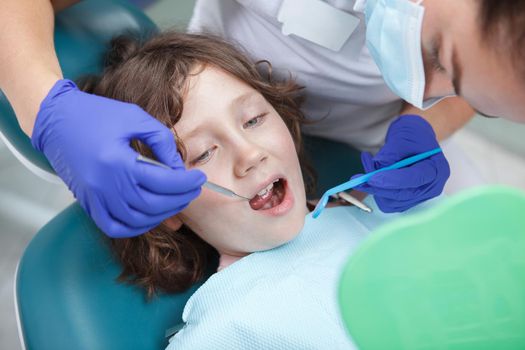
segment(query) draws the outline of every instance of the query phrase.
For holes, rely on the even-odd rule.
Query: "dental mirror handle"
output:
[[[415,155],[401,160],[389,166],[382,168],[376,170],[345,182],[326,191],[322,196],[312,213],[312,218],[317,218],[324,209],[328,201],[329,196],[345,191],[363,183],[367,182],[370,178],[376,174],[384,171],[398,169],[410,165],[439,153],[443,150],[439,147],[432,150]]]

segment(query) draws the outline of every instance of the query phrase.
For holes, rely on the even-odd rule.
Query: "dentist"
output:
[[[380,150],[374,155],[365,152],[362,157],[366,171],[387,165],[426,148],[435,138],[431,125],[441,140],[466,123],[473,113],[468,104],[458,98],[451,97],[433,105],[444,96],[461,95],[480,112],[525,122],[525,67],[524,63],[525,3],[511,0],[429,0],[414,2],[409,0],[329,1],[210,1],[202,0],[197,3],[190,30],[206,29],[239,41],[250,50],[254,58],[269,58],[277,70],[298,70],[297,79],[306,86],[310,103],[305,106],[307,116],[322,120],[304,132],[349,143],[363,150]],[[141,234],[184,208],[198,195],[206,177],[201,171],[185,169],[169,130],[136,106],[83,93],[72,82],[63,79],[53,45],[53,13],[73,1],[25,0],[5,0],[0,13],[0,46],[0,87],[11,102],[23,131],[31,137],[34,147],[44,153],[56,171],[99,227],[111,237],[127,237]],[[401,211],[440,193],[450,173],[446,159],[441,155],[400,171],[387,173],[361,189],[375,195],[381,209],[385,211]],[[317,37],[314,30],[302,31],[288,11],[292,4],[298,9],[322,7],[333,15],[319,13],[318,19],[324,18],[325,29],[330,27],[330,18],[340,17],[348,26],[339,37],[339,46]],[[151,147],[158,159],[171,167],[171,171],[135,162],[136,155],[128,145],[131,139],[140,139]],[[411,123],[389,123],[401,114],[417,114],[424,118],[410,117]],[[103,129],[97,127],[102,119],[107,127]],[[286,22],[291,30],[282,32]],[[330,31],[328,36],[339,36]]]

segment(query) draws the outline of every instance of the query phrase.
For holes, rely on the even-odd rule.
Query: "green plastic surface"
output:
[[[384,226],[367,239],[347,263],[341,281],[339,297],[343,318],[351,336],[361,349],[453,349],[458,350],[477,349],[525,349],[525,193],[515,189],[500,187],[488,187],[471,190],[450,198],[429,211],[404,218]]]

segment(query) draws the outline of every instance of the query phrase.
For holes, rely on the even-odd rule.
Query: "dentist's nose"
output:
[[[258,167],[262,163],[267,159],[267,155],[264,149],[255,144],[249,142],[249,141],[245,141],[241,144],[237,144],[237,148],[235,152],[237,153],[236,161],[234,167],[234,171],[236,176],[243,177]]]

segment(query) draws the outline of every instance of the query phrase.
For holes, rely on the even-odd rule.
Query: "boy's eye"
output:
[[[267,113],[263,113],[251,119],[245,123],[243,125],[244,128],[252,128],[260,124],[264,121],[264,117],[265,117]]]
[[[214,147],[207,150],[200,155],[196,158],[191,161],[191,165],[203,164],[207,162],[211,157],[212,156],[215,149],[215,147]]]

